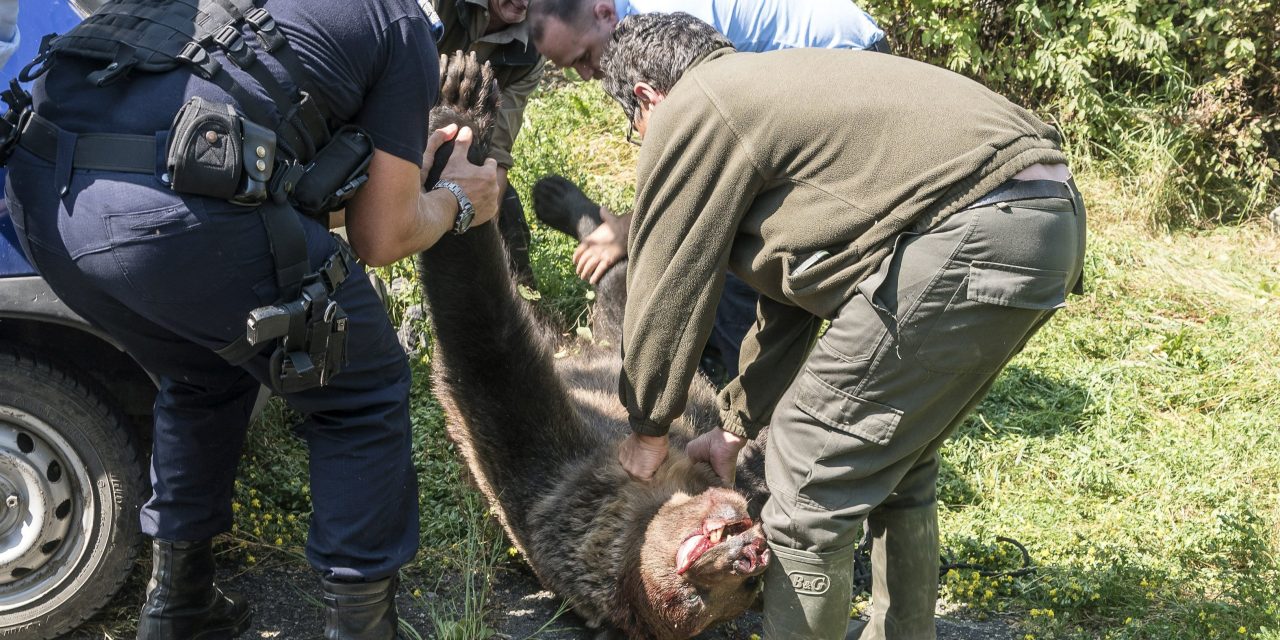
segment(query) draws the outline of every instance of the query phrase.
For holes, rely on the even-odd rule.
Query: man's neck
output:
[[[499,17],[495,11],[487,10],[488,20],[485,30],[484,35],[489,35],[505,28],[509,25]]]

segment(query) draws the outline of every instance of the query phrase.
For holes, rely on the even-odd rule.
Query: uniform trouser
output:
[[[877,273],[859,286],[857,294],[841,309],[774,411],[766,458],[766,479],[771,494],[761,517],[771,545],[822,555],[846,549],[862,538],[864,520],[875,510],[913,509],[935,503],[939,447],[988,391],[998,373],[1064,300],[1066,294],[1080,279],[1085,241],[1085,213],[1078,196],[1073,200],[1051,198],[1004,203],[961,211],[922,233],[904,233]]]
[[[59,198],[53,166],[20,149],[11,161],[7,192],[23,247],[44,278],[70,308],[120,342],[137,361],[160,381],[155,407],[151,473],[153,494],[141,510],[143,532],[161,539],[187,541],[204,540],[231,528],[233,483],[255,397],[268,378],[269,348],[241,366],[232,366],[213,353],[244,333],[246,313],[279,297],[266,231],[256,210],[209,199],[179,197],[146,175],[71,171],[66,195]],[[329,386],[285,395],[289,404],[307,417],[296,431],[308,443],[313,514],[306,554],[311,563],[328,577],[353,580],[386,578],[414,556],[418,544],[417,487],[412,461],[408,400],[411,374],[384,310],[360,266],[352,262],[353,273],[333,295],[349,316],[348,361]],[[320,224],[304,219],[310,263],[314,270],[335,250],[334,240]],[[298,215],[291,207],[270,205],[270,215]]]

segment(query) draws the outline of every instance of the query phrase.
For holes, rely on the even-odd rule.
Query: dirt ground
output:
[[[243,639],[308,640],[319,638],[321,633],[321,610],[317,577],[307,566],[295,560],[283,558],[249,568],[238,574],[225,574],[219,578],[225,588],[246,596],[254,608],[254,625]],[[571,612],[558,613],[562,602],[552,594],[542,589],[527,568],[514,562],[498,567],[489,603],[491,638],[502,640],[591,640],[596,636]],[[425,638],[437,638],[432,627],[430,609],[461,600],[459,595],[450,593],[462,580],[454,579],[454,586],[416,584],[412,575],[404,580],[398,599],[399,614]],[[938,640],[1013,640],[1017,637],[1008,621],[994,620],[979,622],[940,616],[938,623]],[[699,640],[746,640],[754,633],[760,633],[760,618],[757,613],[749,612],[739,619],[699,636]],[[132,600],[141,603],[143,585],[132,579],[115,601],[121,607]],[[125,636],[74,632],[66,637],[75,640],[103,640]]]

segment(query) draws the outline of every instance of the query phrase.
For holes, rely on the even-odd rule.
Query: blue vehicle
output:
[[[147,494],[145,454],[156,387],[149,375],[109,337],[95,329],[65,306],[38,275],[19,246],[8,208],[0,199],[0,637],[37,640],[58,637],[87,619],[111,599],[132,571],[141,541],[137,510]],[[22,0],[18,16],[18,46],[0,71],[5,86],[34,55],[43,34],[65,31],[81,19],[89,0]]]

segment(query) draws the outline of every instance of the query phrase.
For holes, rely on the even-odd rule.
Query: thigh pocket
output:
[[[794,402],[801,411],[820,423],[875,445],[886,445],[894,436],[902,411],[855,396],[829,384],[807,370],[797,379]]]
[[[902,415],[900,410],[856,396],[830,385],[810,372],[806,372],[797,380],[794,401],[798,409],[831,432],[819,450],[811,451],[807,474],[796,494],[800,503],[818,509],[833,511],[867,500],[866,488],[858,488],[857,481],[883,465],[883,449],[893,439]]]
[[[918,361],[929,370],[946,373],[994,373],[1013,355],[1040,318],[1065,304],[1067,274],[1063,271],[1039,269],[991,262],[973,261],[967,274],[947,305],[935,320],[916,353]]]

